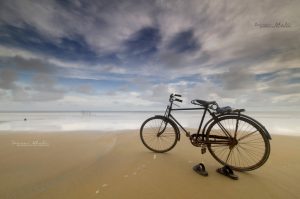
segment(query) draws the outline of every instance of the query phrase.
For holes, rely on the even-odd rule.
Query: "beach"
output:
[[[300,158],[299,154],[300,148],[300,136],[289,136],[273,135],[271,142],[271,154],[269,160],[259,169],[249,172],[235,172],[240,177],[237,182],[217,173],[216,169],[222,166],[207,152],[204,156],[204,163],[209,174],[208,178],[201,176],[193,171],[192,167],[200,162],[201,156],[200,149],[191,145],[188,139],[184,135],[173,150],[163,154],[158,154],[151,152],[143,146],[140,140],[138,130],[116,131],[105,133],[90,131],[58,132],[0,132],[0,199],[12,199],[16,198],[29,199],[57,198],[55,199],[80,198],[90,199],[99,198],[238,198],[299,198],[300,192],[298,184],[300,180]]]

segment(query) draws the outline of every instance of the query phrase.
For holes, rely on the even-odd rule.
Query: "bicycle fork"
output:
[[[167,121],[162,121],[158,130],[157,137],[161,136],[162,134],[165,130],[167,126],[168,121],[167,123]],[[165,117],[169,117],[170,111],[170,106],[167,106],[164,116]]]
[[[157,137],[160,137],[165,130],[167,126],[167,122],[163,121],[162,121],[158,130]]]

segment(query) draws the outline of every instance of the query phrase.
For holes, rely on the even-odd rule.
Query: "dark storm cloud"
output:
[[[168,45],[169,50],[173,50],[178,53],[189,53],[200,50],[201,46],[197,40],[194,36],[193,30],[186,30],[188,31],[183,31],[178,33],[173,37]]]
[[[34,29],[36,28],[27,25],[22,27],[17,27],[10,25],[0,25],[0,31],[5,32],[7,35],[3,37],[0,37],[0,44],[7,46],[12,46],[17,47],[23,49],[29,50],[35,53],[40,54],[51,56],[65,60],[76,60],[93,61],[97,60],[97,55],[89,49],[89,46],[85,42],[81,36],[73,36],[68,38],[62,36],[58,42],[54,42],[48,38],[42,35]]]
[[[158,47],[160,43],[161,39],[159,29],[152,27],[145,27],[133,34],[129,39],[124,42],[125,48],[123,55],[127,57],[125,58],[129,60],[135,60],[132,62],[138,62],[142,61],[144,62],[152,58],[153,60],[153,56],[158,53]]]

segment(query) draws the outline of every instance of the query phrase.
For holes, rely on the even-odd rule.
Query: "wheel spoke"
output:
[[[226,160],[226,164],[228,160],[232,151],[232,150],[231,148],[228,154]]]
[[[252,135],[258,131],[256,130],[238,139],[238,141],[239,141],[248,137]]]

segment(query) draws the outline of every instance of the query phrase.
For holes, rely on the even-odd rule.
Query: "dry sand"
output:
[[[200,150],[190,144],[187,138],[183,136],[181,140],[173,150],[165,154],[156,154],[147,150],[140,141],[138,131],[130,132],[113,132],[104,134],[92,132],[38,133],[6,132],[0,133],[0,199],[24,199],[31,198],[42,199],[46,198],[57,199],[63,198],[67,199],[122,198],[207,198],[300,198],[300,137],[274,136],[271,142],[271,154],[267,163],[262,167],[254,171],[245,173],[237,173],[240,178],[237,182],[218,174],[215,170],[221,165],[211,157],[209,153],[205,153],[205,164],[209,173],[208,177],[201,176],[194,172],[191,168],[200,161]]]

